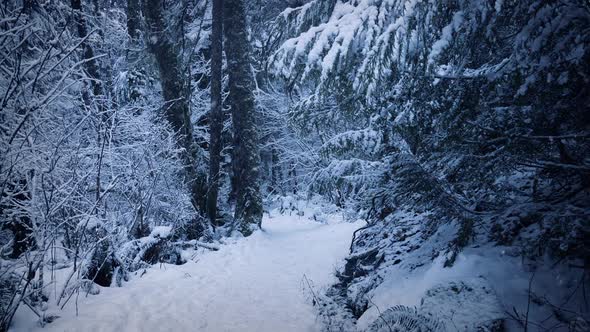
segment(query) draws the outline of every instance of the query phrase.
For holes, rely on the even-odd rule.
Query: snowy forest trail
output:
[[[44,328],[16,326],[16,330],[73,331],[295,331],[317,331],[319,328],[315,312],[308,297],[306,276],[316,292],[335,281],[334,271],[347,254],[352,232],[362,226],[361,222],[353,223],[339,222],[340,216],[333,216],[332,222],[325,224],[310,221],[305,217],[282,215],[271,217],[265,216],[261,230],[247,238],[231,239],[217,251],[204,252],[185,264],[179,266],[171,265],[153,266],[143,277],[135,276],[121,288],[101,288],[101,294],[94,296],[80,297],[79,314],[75,314],[75,306],[69,304],[66,310],[56,313],[62,316]],[[32,322],[17,318],[17,322]]]

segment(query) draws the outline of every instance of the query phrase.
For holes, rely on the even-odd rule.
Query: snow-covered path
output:
[[[263,223],[264,232],[257,232],[250,237],[234,240],[215,252],[207,252],[180,266],[169,265],[151,268],[142,278],[135,277],[122,288],[102,288],[100,294],[81,299],[77,317],[73,305],[58,313],[61,317],[54,322],[45,326],[44,331],[272,331],[318,331],[315,312],[304,292],[305,285],[304,274],[313,284],[315,290],[321,289],[334,281],[334,271],[346,255],[353,231],[360,227],[360,223],[338,223],[320,224],[309,221],[305,217],[287,216],[278,216],[271,218],[265,216]],[[37,330],[33,325],[25,326],[23,320],[17,320],[16,330]]]

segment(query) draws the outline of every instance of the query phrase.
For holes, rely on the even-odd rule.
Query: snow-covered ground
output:
[[[53,312],[61,317],[42,328],[37,325],[31,312],[24,306],[19,309],[12,328],[13,331],[207,331],[318,331],[319,327],[315,312],[308,297],[306,275],[316,292],[335,281],[334,273],[347,253],[353,231],[362,226],[362,222],[350,223],[342,222],[339,216],[334,215],[324,224],[311,221],[305,216],[290,215],[274,213],[270,216],[265,214],[261,230],[247,238],[230,239],[217,251],[206,252],[195,256],[193,260],[181,266],[170,265],[154,266],[143,276],[139,274],[121,288],[102,288],[99,295],[80,296],[77,316],[75,303],[73,299],[62,311]]]

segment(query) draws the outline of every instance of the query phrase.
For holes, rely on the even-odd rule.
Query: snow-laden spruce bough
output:
[[[0,331],[589,331],[590,110],[589,76],[590,6],[586,0],[202,0],[55,1],[5,0],[0,8]]]

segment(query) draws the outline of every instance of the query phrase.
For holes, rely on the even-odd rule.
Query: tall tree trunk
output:
[[[166,118],[176,133],[179,146],[182,150],[181,157],[184,166],[185,180],[191,193],[192,203],[200,215],[204,215],[206,208],[206,177],[197,170],[197,148],[193,140],[192,125],[190,119],[190,111],[189,102],[186,97],[186,80],[181,69],[176,45],[172,43],[166,34],[167,26],[163,13],[161,0],[145,0],[144,7],[144,12],[149,31],[149,48],[154,55],[157,63],[165,102],[164,109]]]
[[[279,157],[277,149],[273,147],[272,149],[271,166],[271,181],[272,191],[277,194],[284,194],[283,187],[282,182],[281,184],[282,178],[282,171],[281,166],[279,163]]]
[[[97,97],[103,95],[102,81],[100,80],[97,61],[94,58],[94,52],[87,40],[83,45],[83,57],[86,61],[84,67],[88,76],[92,79],[91,83],[94,96]],[[82,11],[81,0],[71,0],[71,7],[74,11],[76,25],[79,38],[84,38],[88,35],[88,31],[85,18]]]
[[[127,28],[129,36],[132,42],[131,45],[133,45],[135,40],[139,38],[139,34],[141,30],[140,15],[140,0],[127,0]]]
[[[100,172],[102,161],[102,151],[104,151],[104,140],[106,140],[106,129],[103,134],[103,127],[107,121],[107,116],[105,112],[104,91],[101,78],[99,72],[99,67],[95,57],[94,51],[88,41],[82,44],[83,50],[84,66],[86,73],[91,80],[92,92],[92,96],[83,88],[82,96],[86,106],[90,106],[94,100],[96,107],[98,123],[97,130],[97,145],[101,151],[99,158],[99,166],[96,181],[96,199],[98,203],[101,191],[101,181]],[[79,38],[86,38],[88,34],[86,22],[82,7],[81,0],[71,0],[71,7],[74,11],[75,21]]]
[[[257,129],[255,121],[254,78],[250,64],[251,48],[249,43],[244,1],[240,0],[224,0],[224,32],[226,39],[226,54],[228,62],[229,84],[229,98],[234,132],[233,163],[233,170],[236,181],[236,204],[234,222],[240,232],[246,236],[250,235],[253,230],[260,227],[262,216],[262,201],[259,188],[259,170],[260,160],[257,135]]]
[[[207,200],[208,210],[208,214],[212,224],[216,225],[219,179],[222,143],[223,116],[222,111],[222,54],[223,32],[223,0],[213,0],[212,5],[212,23],[211,46],[211,107],[209,119],[210,123],[210,148],[209,153],[210,157],[209,170],[209,188]]]
[[[141,11],[140,0],[127,0],[127,31],[129,36],[128,47],[126,51],[126,57],[128,65],[128,87],[127,102],[137,102],[141,100],[144,93],[140,87],[141,83],[145,83],[145,72],[143,64],[141,61],[141,54],[143,51],[143,46],[141,42],[141,34],[142,30],[141,23]],[[138,114],[141,113],[141,107],[134,108],[134,113]]]

